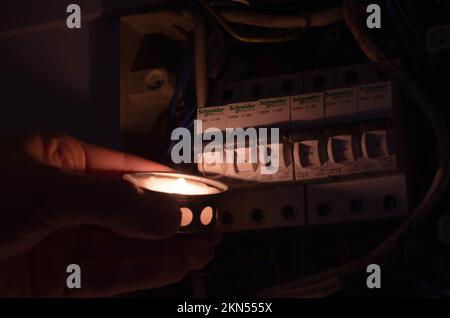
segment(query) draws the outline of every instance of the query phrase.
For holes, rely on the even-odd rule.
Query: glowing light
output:
[[[143,183],[144,187],[150,190],[159,192],[179,194],[188,195],[197,195],[214,194],[219,192],[219,190],[215,188],[209,186],[201,182],[191,180],[187,180],[183,178],[174,179],[174,178],[159,176],[153,176],[146,179]]]

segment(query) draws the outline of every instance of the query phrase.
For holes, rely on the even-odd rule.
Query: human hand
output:
[[[150,193],[141,193],[132,184],[121,179],[123,173],[139,171],[168,171],[168,167],[134,156],[88,144],[68,136],[34,135],[24,138],[0,140],[1,154],[0,165],[0,296],[11,297],[99,297],[119,294],[142,289],[155,288],[175,282],[183,278],[189,270],[203,267],[211,260],[218,237],[216,232],[201,236],[175,235],[180,223],[180,212],[169,199],[156,198]],[[81,267],[81,289],[66,289],[66,266],[74,263]]]

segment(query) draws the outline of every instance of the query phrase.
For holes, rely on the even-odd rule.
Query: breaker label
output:
[[[260,100],[258,104],[258,121],[259,125],[285,124],[283,125],[289,124],[290,120],[290,98],[286,97],[287,98],[277,98]]]
[[[326,118],[328,118],[354,115],[357,111],[357,96],[355,88],[346,88],[344,89],[332,90],[325,92],[325,114]]]
[[[294,96],[292,98],[292,121],[311,121],[322,120],[324,117],[324,93],[312,93],[314,94],[309,94]]]
[[[366,85],[362,85],[358,87],[358,107],[359,112],[370,112],[383,110],[390,111],[392,108],[392,87],[391,82],[381,82],[383,83],[378,83]]]
[[[229,127],[253,127],[257,126],[258,121],[257,112],[257,102],[248,102],[246,103],[242,103],[229,105],[228,114],[228,123]]]
[[[202,132],[209,128],[217,128],[223,130],[227,128],[227,106],[216,106],[218,107],[213,107],[199,108],[197,111],[197,119],[202,121]]]
[[[229,109],[230,109],[230,111],[235,113],[237,114],[243,112],[250,111],[254,111],[256,106],[255,104],[245,104],[241,105],[231,105]]]

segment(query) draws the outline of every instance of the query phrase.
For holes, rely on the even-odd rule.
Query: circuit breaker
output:
[[[214,101],[218,106],[199,109],[198,117],[205,121],[204,130],[216,123],[222,131],[228,128],[278,128],[279,138],[275,144],[266,134],[263,144],[258,144],[256,161],[254,147],[247,140],[238,144],[236,140],[228,140],[225,154],[235,159],[233,163],[199,165],[199,171],[205,175],[213,175],[223,179],[241,194],[240,213],[240,225],[229,228],[235,230],[266,229],[288,225],[274,211],[283,210],[281,206],[273,207],[275,201],[288,206],[296,206],[295,211],[302,211],[309,216],[301,222],[291,224],[328,224],[395,216],[404,216],[407,211],[407,187],[405,165],[404,133],[401,112],[401,102],[398,89],[392,82],[388,81],[374,64],[359,64],[251,80],[223,85],[218,98]],[[278,162],[278,169],[273,174],[262,174],[263,169],[270,169],[271,160]],[[399,213],[387,213],[386,205],[392,204]],[[391,181],[392,194],[384,193]],[[238,155],[245,160],[236,162]],[[212,113],[205,117],[209,109]],[[298,187],[295,191],[288,187]]]

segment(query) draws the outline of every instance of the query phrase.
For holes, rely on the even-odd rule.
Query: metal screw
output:
[[[396,210],[398,205],[398,201],[397,198],[392,195],[385,195],[383,199],[383,205],[386,210],[390,211],[394,211]]]
[[[320,204],[317,210],[317,213],[322,217],[326,217],[330,214],[331,210],[330,206],[327,204]]]
[[[291,206],[285,206],[282,210],[282,214],[283,218],[287,220],[291,220],[295,219],[297,212],[295,208]]]
[[[160,88],[161,88],[164,83],[164,78],[165,76],[163,71],[161,70],[151,70],[147,75],[145,79],[146,86],[151,90],[156,90]]]
[[[252,211],[251,215],[251,219],[256,223],[261,223],[264,218],[264,214],[262,210],[260,209],[256,209]]]

